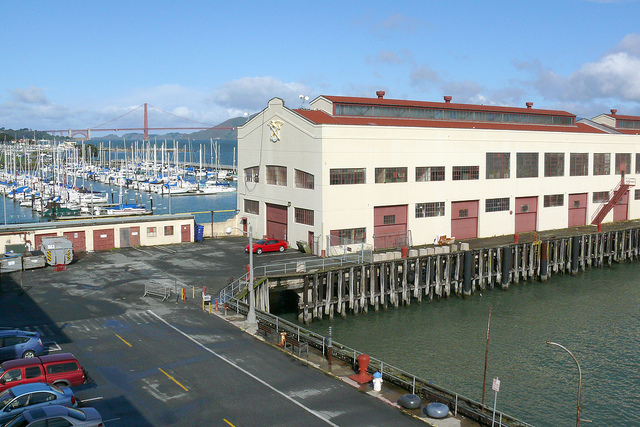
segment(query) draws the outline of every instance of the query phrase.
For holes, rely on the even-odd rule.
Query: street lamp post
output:
[[[581,404],[581,384],[582,380],[581,369],[579,364],[576,358],[567,348],[560,344],[554,342],[546,341],[547,346],[553,345],[559,347],[568,353],[574,360],[577,366],[579,373],[579,382],[578,387],[577,404],[576,427],[579,427],[580,418]]]
[[[250,223],[248,226],[248,231],[246,232],[238,228],[232,227],[226,227],[226,234],[231,234],[232,229],[235,229],[242,232],[243,235],[248,236],[249,240],[249,282],[248,286],[249,290],[249,310],[247,316],[247,323],[249,328],[257,328],[257,323],[255,309],[255,300],[253,282],[254,284],[253,252],[253,248],[252,227]]]

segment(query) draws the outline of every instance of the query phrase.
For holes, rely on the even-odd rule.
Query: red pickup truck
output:
[[[63,386],[73,386],[83,384],[86,378],[85,372],[71,352],[7,361],[0,365],[0,392],[11,387],[18,385],[39,382]]]

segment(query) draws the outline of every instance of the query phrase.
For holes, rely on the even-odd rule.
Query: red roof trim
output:
[[[431,102],[377,98],[366,98],[339,96],[329,96],[323,95],[323,97],[334,103],[344,104],[365,105],[379,105],[392,106],[432,108],[452,110],[477,111],[525,114],[548,115],[576,117],[575,114],[559,110],[551,110],[527,108],[468,104],[437,102]]]
[[[505,123],[474,122],[460,121],[446,121],[442,120],[372,117],[332,116],[321,110],[308,110],[296,109],[294,111],[312,122],[316,124],[351,125],[372,126],[393,126],[437,128],[480,129],[511,130],[534,131],[566,132],[579,133],[607,133],[599,129],[584,124],[578,123],[574,126],[540,125]]]

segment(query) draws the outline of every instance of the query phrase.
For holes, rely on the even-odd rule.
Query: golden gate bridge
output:
[[[162,130],[202,130],[206,129],[229,130],[237,129],[232,127],[208,124],[189,119],[163,110],[157,107],[149,106],[158,111],[192,123],[205,126],[171,127],[149,127],[148,123],[148,103],[144,103],[130,111],[115,118],[92,128],[82,129],[46,130],[41,131],[54,135],[65,136],[72,138],[76,138],[76,136],[81,135],[80,139],[91,139],[91,132],[101,132],[106,131],[110,132],[129,131],[144,131],[144,140],[149,140],[149,131]],[[144,108],[144,112],[143,127],[128,127],[106,128],[101,127],[116,121],[136,111],[141,108]]]

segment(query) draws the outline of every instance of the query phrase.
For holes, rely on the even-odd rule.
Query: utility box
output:
[[[53,266],[62,264],[63,265],[69,264],[73,259],[73,249],[72,242],[65,237],[42,237],[41,250],[44,255],[46,263]]]

